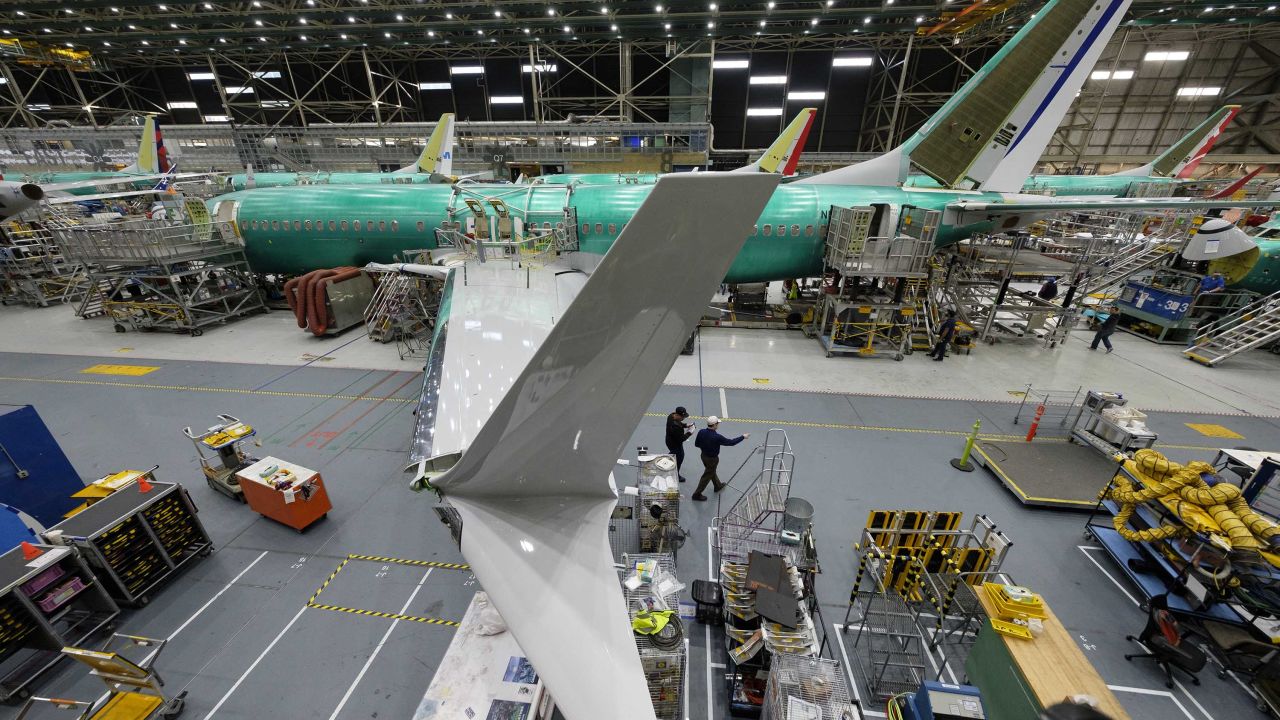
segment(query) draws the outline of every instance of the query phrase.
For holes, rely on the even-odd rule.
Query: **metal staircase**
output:
[[[1181,251],[1181,244],[1160,243],[1150,246],[1139,244],[1114,256],[1101,275],[1088,278],[1080,285],[1078,296],[1082,298],[1112,290],[1122,285],[1134,274],[1154,267],[1162,262],[1174,257]]]
[[[1280,340],[1280,291],[1261,298],[1248,305],[1205,326],[1193,341],[1193,345],[1182,352],[1190,359],[1211,367],[1238,354]]]
[[[754,481],[726,512],[718,518],[717,546],[722,561],[746,563],[751,550],[759,550],[779,554],[790,555],[793,548],[779,544],[777,536],[789,494],[795,459],[786,432],[780,429],[772,429],[767,432],[763,447],[764,455],[761,470]]]

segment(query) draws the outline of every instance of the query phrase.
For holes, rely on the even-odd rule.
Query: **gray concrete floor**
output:
[[[154,594],[151,605],[123,615],[121,631],[173,640],[158,664],[173,691],[188,690],[188,718],[410,718],[452,636],[449,627],[306,608],[308,599],[349,554],[462,563],[446,530],[430,511],[432,497],[409,493],[402,470],[419,376],[414,372],[0,352],[0,402],[35,405],[83,478],[159,463],[158,477],[187,485],[218,550]],[[1258,717],[1244,689],[1204,671],[1201,686],[1165,691],[1153,665],[1125,663],[1125,634],[1140,630],[1144,619],[1108,558],[1081,537],[1084,514],[1024,508],[989,474],[956,472],[950,466],[975,418],[990,435],[1023,433],[1012,421],[1016,405],[985,400],[931,400],[820,393],[681,387],[662,387],[631,444],[661,447],[662,416],[679,403],[699,414],[723,414],[726,432],[753,431],[751,442],[725,451],[726,478],[772,426],[786,429],[798,455],[793,493],[813,501],[822,568],[818,593],[828,631],[843,620],[856,563],[851,545],[872,509],[958,510],[989,515],[1015,542],[1005,569],[1046,598],[1136,718]],[[303,535],[257,515],[205,487],[183,426],[208,426],[217,412],[235,415],[259,428],[260,455],[274,454],[322,472],[335,509]],[[476,585],[466,572],[353,560],[324,591],[325,602],[374,611],[459,620]],[[1150,421],[1175,460],[1210,457],[1218,444],[1280,447],[1280,421],[1261,417],[1151,413]],[[692,625],[689,718],[724,718],[720,661],[719,639]],[[687,581],[708,575],[708,531],[717,504],[685,501],[682,522],[693,534],[679,555],[679,573]],[[92,698],[101,685],[69,665],[39,686],[38,694]],[[140,378],[81,374],[90,364],[124,362],[161,368]],[[1245,438],[1217,441],[1185,426],[1187,422],[1220,423]],[[726,502],[754,475],[758,454],[724,494]]]

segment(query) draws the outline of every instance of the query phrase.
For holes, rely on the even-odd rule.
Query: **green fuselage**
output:
[[[564,173],[539,176],[533,180],[549,184],[565,184],[576,183],[582,185],[618,185],[641,184],[653,185],[662,174],[656,173]]]
[[[392,261],[398,251],[436,248],[435,230],[447,223],[465,223],[470,213],[450,185],[401,186],[322,185],[308,188],[263,188],[228,194],[209,201],[212,211],[227,220],[226,208],[218,209],[220,203],[234,200],[236,225],[245,242],[251,266],[258,272],[299,273],[314,269]],[[940,210],[955,199],[998,201],[1000,196],[989,193],[965,193],[882,187],[821,185],[787,185],[778,187],[728,274],[727,282],[754,282],[813,276],[821,272],[824,236],[830,208],[874,205],[909,206]],[[569,192],[562,186],[467,186],[471,196],[500,197],[517,215],[543,227],[563,221],[566,204],[575,213],[579,246],[581,251],[603,255],[654,186],[580,186]],[[935,240],[941,246],[993,228],[986,221],[960,226],[943,224]]]
[[[284,187],[298,185],[348,184],[353,185],[378,184],[422,184],[431,182],[431,173],[339,172],[254,172],[254,188]],[[234,174],[227,177],[227,184],[234,192],[248,189],[248,174]]]
[[[1033,175],[1023,184],[1022,193],[1049,194],[1062,197],[1132,197],[1136,188],[1141,185],[1167,185],[1167,191],[1156,196],[1171,196],[1180,181],[1174,178],[1146,176],[1098,175]],[[907,186],[919,188],[937,188],[941,186],[933,178],[923,175],[915,175],[908,178]]]

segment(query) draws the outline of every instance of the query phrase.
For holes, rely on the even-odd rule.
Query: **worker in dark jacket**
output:
[[[935,361],[942,361],[945,357],[947,347],[951,342],[954,336],[956,328],[956,310],[949,309],[943,322],[939,327],[938,334],[938,341],[930,355]]]
[[[682,465],[685,454],[683,444],[692,434],[693,423],[687,423],[688,413],[684,406],[679,406],[666,417],[665,443],[668,451],[676,457],[678,473]],[[686,478],[679,474],[679,482],[685,482]]]
[[[1115,307],[1109,307],[1099,309],[1108,313],[1107,317],[1099,326],[1096,332],[1090,348],[1092,350],[1096,350],[1100,342],[1106,347],[1106,353],[1112,353],[1113,347],[1109,338],[1115,331],[1118,325],[1120,314]]]
[[[1052,301],[1057,297],[1058,291],[1057,278],[1051,276],[1042,286],[1038,293],[1039,298],[1046,301]]]
[[[719,418],[715,416],[708,416],[707,421],[707,427],[700,431],[695,440],[695,446],[701,450],[701,458],[704,465],[704,471],[692,497],[694,501],[703,501],[707,499],[702,493],[708,484],[713,484],[716,492],[721,491],[725,486],[717,476],[720,448],[724,446],[732,446],[740,443],[749,437],[749,433],[730,439],[718,433],[717,429],[720,422]]]

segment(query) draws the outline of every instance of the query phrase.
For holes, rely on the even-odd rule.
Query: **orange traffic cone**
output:
[[[153,486],[147,481],[147,477],[144,475],[139,478],[138,485],[140,493],[144,494],[149,492],[153,490]]]
[[[44,551],[42,551],[29,542],[22,540],[21,545],[23,557],[24,560],[32,560],[42,555]]]

